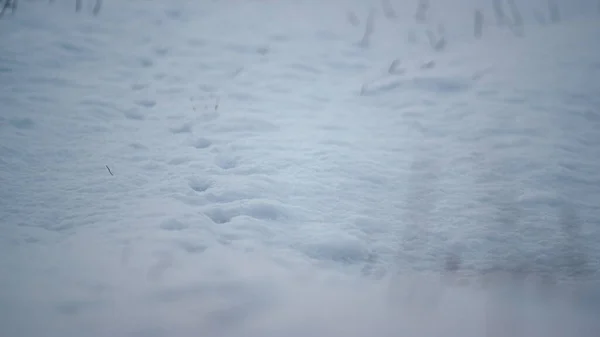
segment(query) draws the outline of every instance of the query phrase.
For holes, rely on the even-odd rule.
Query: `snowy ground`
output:
[[[7,12],[0,23],[0,336],[161,336],[351,336],[597,337],[600,296],[597,273],[600,266],[600,207],[600,18],[593,1],[564,1],[561,23],[543,25],[533,21],[533,10],[545,11],[543,0],[521,10],[526,21],[522,38],[493,24],[491,6],[483,6],[485,22],[482,40],[473,38],[472,12],[477,0],[433,4],[429,24],[414,23],[414,3],[391,1],[399,17],[387,19],[379,2],[373,2],[373,33],[363,40],[370,5],[367,1],[269,0],[106,1],[99,16],[90,15],[91,1],[76,15],[73,1],[21,1],[14,16]],[[500,270],[527,271],[526,285],[504,279]],[[447,39],[445,50],[433,50],[427,39],[428,30]],[[462,262],[457,276],[450,274],[452,255]],[[545,275],[554,285],[535,287]]]

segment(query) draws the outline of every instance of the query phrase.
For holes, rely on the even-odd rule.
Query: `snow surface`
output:
[[[98,17],[90,14],[93,1],[86,2],[82,13],[74,13],[74,1],[21,1],[15,14],[6,13],[0,23],[0,336],[149,336],[291,336],[469,336],[588,337],[599,336],[600,208],[600,12],[594,0],[561,1],[561,22],[535,22],[546,10],[545,1],[520,2],[526,26],[520,37],[494,23],[490,1],[433,1],[428,23],[418,24],[413,18],[417,1],[390,1],[398,17],[386,17],[380,2],[330,0],[105,1]],[[482,39],[473,38],[473,9],[482,8],[485,20]],[[427,39],[427,31],[446,38],[444,50],[433,50]],[[373,17],[372,34],[363,39],[369,11]]]

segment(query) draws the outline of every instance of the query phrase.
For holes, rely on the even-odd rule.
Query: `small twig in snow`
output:
[[[114,175],[111,170],[106,164],[105,166],[112,177],[113,175],[114,177]]]

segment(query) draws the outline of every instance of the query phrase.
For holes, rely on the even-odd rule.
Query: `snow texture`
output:
[[[418,14],[418,1],[226,0],[104,1],[98,15],[92,15],[93,1],[86,1],[76,14],[74,1],[21,1],[14,13],[7,9],[0,23],[0,336],[265,337],[285,336],[386,337],[595,337],[600,329],[600,227],[600,9],[596,0],[558,0],[551,19],[547,1],[501,1],[508,23],[495,20],[493,1],[423,1]],[[475,9],[482,12],[481,38],[473,36]]]

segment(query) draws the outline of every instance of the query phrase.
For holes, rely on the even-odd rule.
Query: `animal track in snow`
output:
[[[144,115],[135,109],[130,109],[123,112],[124,116],[128,119],[135,120],[144,120]]]
[[[190,133],[192,132],[192,124],[188,122],[178,126],[170,128],[170,130],[173,134]]]
[[[131,85],[131,89],[135,91],[139,91],[144,89],[148,87],[146,84],[142,84],[136,83]]]
[[[238,160],[236,157],[232,157],[225,155],[218,155],[215,159],[215,164],[220,168],[224,170],[228,170],[231,169],[236,168],[238,164]]]
[[[213,221],[218,224],[224,224],[230,222],[234,217],[243,216],[247,216],[256,219],[273,221],[288,217],[288,211],[280,204],[265,200],[255,200],[247,200],[243,205],[233,206],[215,206],[204,213]]]
[[[32,119],[28,118],[16,118],[10,120],[10,124],[15,127],[19,129],[29,129],[33,128],[35,124]]]
[[[199,178],[191,178],[188,183],[189,187],[196,192],[203,192],[209,189],[212,185],[212,183],[208,180],[203,179]]]
[[[211,141],[205,138],[201,137],[196,139],[192,142],[192,146],[198,149],[202,149],[207,148],[212,145]]]
[[[180,156],[182,157],[177,157],[170,160],[168,162],[169,165],[179,165],[187,163],[188,163],[192,160],[190,158],[185,156]]]
[[[147,68],[151,67],[155,64],[154,63],[151,59],[145,58],[141,58],[137,61],[139,61],[139,63],[142,67]]]
[[[143,100],[139,100],[135,101],[136,104],[144,108],[153,108],[156,104],[156,100],[144,99]]]
[[[188,228],[189,226],[176,219],[170,219],[164,221],[160,224],[160,228],[164,230],[171,231],[180,231]]]

